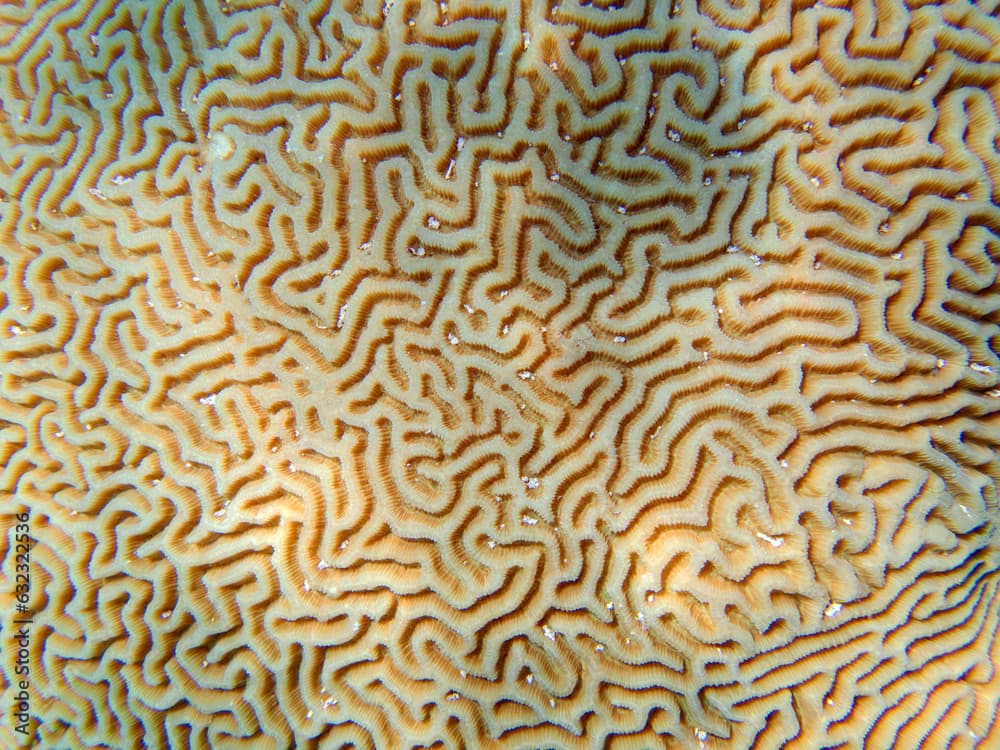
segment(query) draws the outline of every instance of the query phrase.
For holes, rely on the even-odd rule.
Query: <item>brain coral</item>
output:
[[[3,625],[31,616],[29,742],[45,748],[778,748],[999,747],[1000,391],[1000,3],[920,0],[447,1],[377,0],[29,0],[0,6],[0,497]],[[31,516],[31,588],[26,614],[14,608],[17,514]],[[16,648],[2,651],[3,743],[24,744],[14,725]]]

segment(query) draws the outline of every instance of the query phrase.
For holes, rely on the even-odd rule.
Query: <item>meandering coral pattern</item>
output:
[[[0,7],[0,510],[8,520],[26,503],[36,519],[34,608],[40,641],[33,657],[39,747],[358,748],[424,747],[963,748],[1000,744],[1000,538],[1000,282],[1000,23],[997,2],[767,2],[299,2],[51,0]],[[14,556],[5,536],[3,577]]]

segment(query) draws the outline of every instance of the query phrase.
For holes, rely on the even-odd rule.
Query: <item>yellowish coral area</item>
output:
[[[0,725],[2,744],[45,747],[302,748],[649,748],[990,747],[1000,745],[1000,458],[1000,27],[998,2],[792,1],[302,2],[48,0],[0,6],[0,613],[5,629],[30,616],[28,721]],[[30,516],[30,595],[17,599],[18,516]],[[17,650],[0,655],[5,715],[19,699]]]

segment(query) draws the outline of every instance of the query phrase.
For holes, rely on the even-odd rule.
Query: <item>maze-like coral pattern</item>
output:
[[[33,509],[33,705],[37,747],[285,748],[390,747],[964,748],[1000,745],[1000,538],[1000,362],[1000,113],[999,3],[870,0],[611,2],[299,2],[53,0],[0,6],[0,499],[7,529],[20,508]],[[3,578],[12,589],[13,543],[5,536]],[[11,657],[4,653],[5,712],[11,700]]]

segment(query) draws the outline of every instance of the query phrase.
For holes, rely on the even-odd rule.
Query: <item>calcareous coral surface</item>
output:
[[[1000,747],[1000,494],[1000,28],[1000,3],[873,0],[479,1],[27,0],[0,5],[0,487],[3,744],[56,748],[933,748]],[[15,617],[31,615],[29,734],[15,731],[16,653],[5,642]],[[17,517],[31,516],[31,593],[26,613],[14,610]]]

